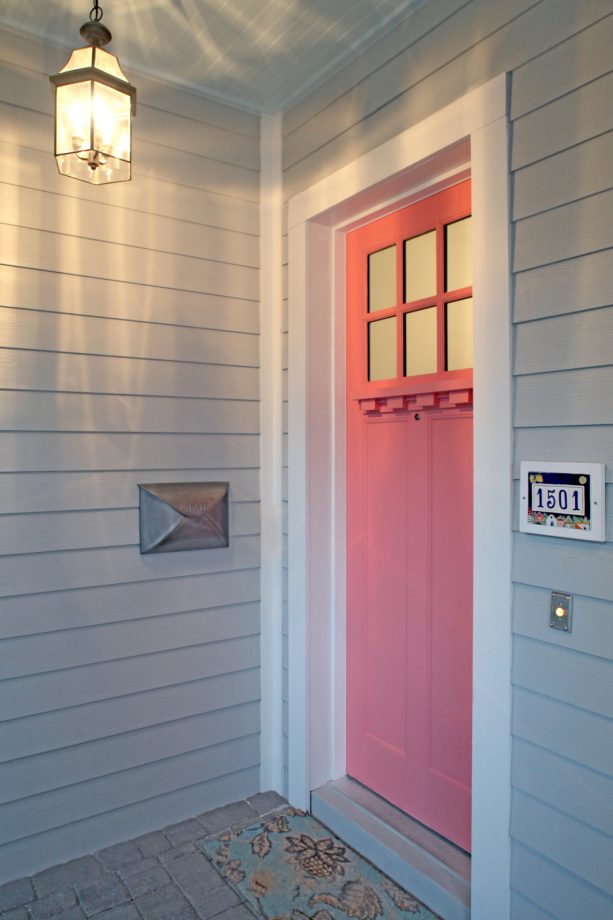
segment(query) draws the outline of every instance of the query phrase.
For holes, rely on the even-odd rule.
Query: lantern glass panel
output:
[[[56,104],[56,155],[71,154],[77,151],[87,151],[92,147],[91,126],[91,81],[80,82],[57,87]]]
[[[100,83],[94,82],[94,97],[93,110],[94,132],[93,145],[94,149],[104,156],[111,156],[129,162],[131,145],[130,128],[131,100],[129,95]]]

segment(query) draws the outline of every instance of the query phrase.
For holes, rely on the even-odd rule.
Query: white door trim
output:
[[[502,74],[294,197],[289,204],[289,483],[289,577],[288,594],[289,742],[288,773],[290,802],[308,808],[310,791],[344,773],[345,727],[344,568],[344,235],[348,228],[421,196],[469,170],[472,180],[474,263],[474,498],[473,787],[472,915],[475,920],[510,917],[511,609],[512,463],[509,164],[506,74]]]

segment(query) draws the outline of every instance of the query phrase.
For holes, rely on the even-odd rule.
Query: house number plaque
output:
[[[229,484],[225,482],[208,482],[204,483],[160,483],[139,485],[140,554],[170,552],[229,546],[228,509],[228,498]]]
[[[541,461],[523,461],[521,465],[520,512],[520,531],[581,540],[604,541],[605,480],[603,463],[564,463]]]

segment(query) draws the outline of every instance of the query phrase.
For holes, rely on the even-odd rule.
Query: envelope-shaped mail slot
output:
[[[208,482],[204,483],[171,483],[139,484],[140,553],[144,554],[224,547],[229,546],[228,507],[229,482]]]

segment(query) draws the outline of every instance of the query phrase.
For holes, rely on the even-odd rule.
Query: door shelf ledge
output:
[[[473,398],[473,389],[433,391],[426,393],[380,397],[364,397],[356,399],[362,412],[367,415],[377,415],[402,413],[427,409],[453,409],[472,406]]]

